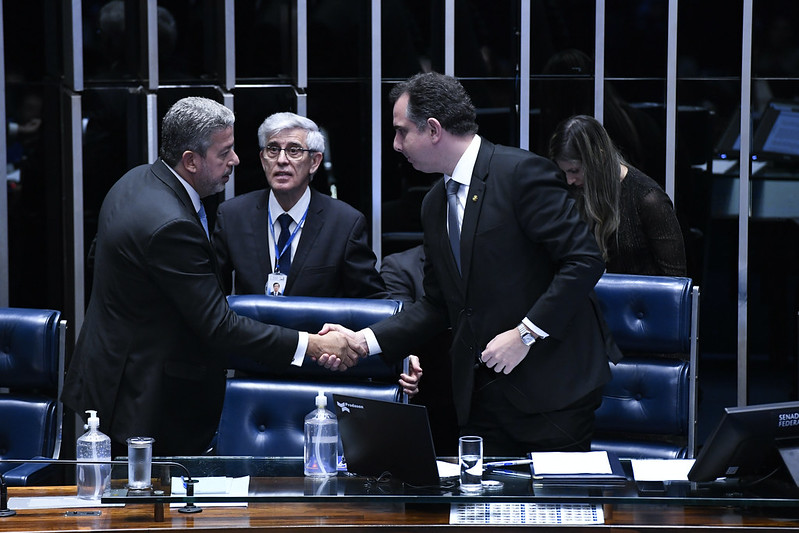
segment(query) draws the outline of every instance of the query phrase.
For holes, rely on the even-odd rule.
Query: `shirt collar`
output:
[[[169,165],[164,162],[165,166],[170,170],[184,187],[189,195],[193,205],[195,212],[199,211],[201,205],[201,200],[198,192],[185,180]]]
[[[445,180],[452,179],[463,185],[469,186],[481,143],[481,139],[479,135],[474,135],[473,139],[459,160],[453,172],[452,176],[448,176]]]
[[[269,194],[269,210],[272,217],[273,223],[276,222],[278,217],[285,212],[287,212],[295,222],[295,223],[301,220],[309,207],[311,195],[310,187],[308,187],[297,202],[289,211],[284,211],[278,202],[272,190]]]

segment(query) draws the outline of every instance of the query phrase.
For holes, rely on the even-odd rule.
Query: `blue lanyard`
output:
[[[268,206],[268,216],[269,226],[275,249],[275,263],[274,272],[279,273],[279,260],[283,253],[290,247],[292,242],[302,225],[307,215],[309,206],[308,206],[301,219],[287,240],[282,250],[278,249],[277,239],[275,235],[273,221],[271,215],[271,211]]]

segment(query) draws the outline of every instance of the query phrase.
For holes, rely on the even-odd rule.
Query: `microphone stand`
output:
[[[101,461],[58,459],[0,459],[0,464],[4,463],[23,464],[63,464],[86,465],[128,465],[128,461],[119,460]],[[184,471],[186,475],[184,482],[186,486],[186,495],[189,499],[194,496],[194,485],[198,480],[192,478],[190,473],[187,467],[181,463],[169,461],[152,461],[152,466],[174,466],[178,467]],[[0,517],[12,516],[16,514],[16,511],[8,509],[7,504],[7,487],[4,481],[2,474],[0,474]],[[202,512],[202,508],[195,505],[193,501],[189,501],[185,506],[178,509],[178,512],[185,513],[197,513]]]
[[[12,510],[8,508],[8,497],[7,486],[4,481],[3,475],[0,473],[0,517],[7,517],[16,515],[16,511]]]

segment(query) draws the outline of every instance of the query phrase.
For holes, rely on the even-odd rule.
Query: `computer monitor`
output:
[[[760,159],[779,161],[799,158],[799,104],[782,102],[771,102],[766,109],[755,133],[753,144],[753,153]]]
[[[740,479],[766,475],[785,464],[779,453],[780,448],[788,449],[799,446],[799,401],[725,408],[721,420],[702,448],[688,474],[688,480],[699,482],[713,481],[719,478],[732,477]]]

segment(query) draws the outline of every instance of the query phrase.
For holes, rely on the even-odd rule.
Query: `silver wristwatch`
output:
[[[536,342],[536,338],[530,333],[524,325],[520,323],[517,327],[522,341],[526,346],[530,346]]]

